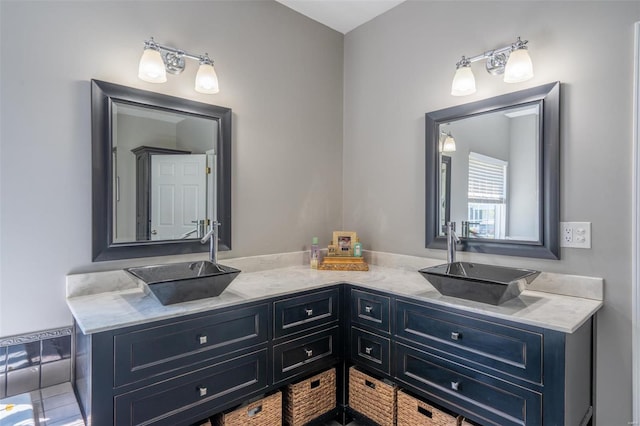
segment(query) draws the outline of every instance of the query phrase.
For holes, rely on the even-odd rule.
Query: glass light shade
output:
[[[143,54],[140,60],[138,77],[145,81],[153,83],[162,83],[167,82],[165,65],[159,51],[154,49],[149,48],[144,50]]]
[[[525,81],[531,79],[533,76],[533,71],[532,62],[526,49],[519,49],[511,52],[505,68],[504,77],[504,82],[511,83],[516,83]]]
[[[451,94],[454,96],[463,96],[472,94],[476,92],[476,88],[474,75],[469,66],[464,66],[458,68],[455,73],[454,78],[452,83]]]
[[[445,152],[454,152],[456,151],[456,147],[454,138],[453,138],[449,133],[444,140],[442,147],[442,151]]]
[[[219,92],[219,85],[217,75],[212,64],[200,64],[196,77],[195,84],[195,90],[198,92],[208,94],[214,94]]]

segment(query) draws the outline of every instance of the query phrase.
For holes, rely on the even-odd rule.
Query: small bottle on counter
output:
[[[318,269],[318,267],[320,260],[320,252],[318,242],[318,237],[313,237],[312,240],[311,248],[310,253],[310,265],[312,269]]]
[[[353,249],[353,256],[356,257],[362,257],[362,245],[359,241],[355,243]]]

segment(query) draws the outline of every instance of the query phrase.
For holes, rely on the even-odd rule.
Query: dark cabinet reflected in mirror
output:
[[[199,240],[206,232],[210,223],[217,218],[221,225],[219,232],[219,248],[228,251],[231,247],[231,110],[227,108],[130,88],[100,81],[92,80],[93,198],[93,261],[181,254],[208,251],[208,245],[202,245]]]
[[[426,248],[446,248],[445,224],[450,221],[456,223],[457,234],[462,240],[458,250],[507,255],[557,259],[559,255],[558,245],[559,209],[559,82],[426,114]]]

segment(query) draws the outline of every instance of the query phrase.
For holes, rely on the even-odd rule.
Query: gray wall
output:
[[[0,249],[0,337],[68,325],[73,321],[65,302],[65,275],[73,272],[112,268],[167,260],[163,258],[91,264],[91,153],[90,78],[229,107],[233,110],[232,172],[233,246],[231,257],[297,251],[309,246],[312,236],[319,236],[323,245],[327,245],[332,231],[341,228],[342,168],[343,36],[273,1],[55,1],[0,1],[1,144],[0,158]],[[197,53],[208,52],[215,62],[221,89],[218,95],[202,95],[192,90],[198,63],[189,60],[185,72],[160,86],[138,80],[137,71],[144,40],[152,36],[162,43]]]
[[[531,259],[478,255],[461,258],[566,273],[605,277],[605,305],[597,317],[597,393],[596,416],[599,425],[625,425],[631,420],[631,216],[633,23],[640,20],[640,1],[564,2],[519,1],[515,2],[427,2],[409,0],[345,36],[345,73],[344,150],[345,178],[343,187],[344,229],[356,229],[366,249],[445,258],[444,251],[424,250],[424,192],[425,188],[424,113],[558,80],[562,82],[561,145],[561,221],[592,221],[592,250],[561,249],[561,261],[538,261]],[[456,62],[463,54],[469,56],[512,42],[517,35],[529,40],[535,78],[522,84],[509,85],[483,71],[483,64],[472,64],[479,92],[463,99],[449,95]]]

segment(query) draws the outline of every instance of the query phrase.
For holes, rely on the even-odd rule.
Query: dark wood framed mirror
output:
[[[92,79],[91,83],[92,115],[92,260],[97,261],[194,253],[208,251],[209,245],[199,243],[210,222],[216,218],[221,224],[219,230],[219,250],[231,250],[231,125],[232,111],[228,108],[141,90]]]
[[[461,240],[458,250],[482,253],[539,258],[559,259],[560,153],[560,82],[549,84],[428,113],[425,117],[426,133],[426,248],[446,249],[446,240],[442,224],[446,221],[456,222],[457,233]],[[450,136],[456,141],[444,147],[443,136]],[[450,172],[446,175],[442,173],[443,167]],[[447,182],[441,181],[447,175]]]

